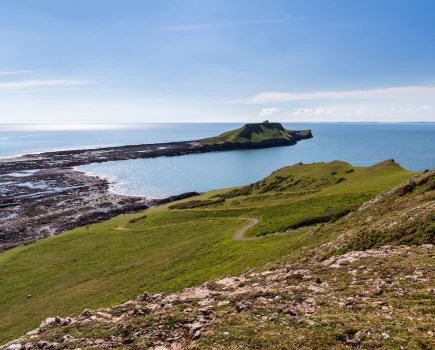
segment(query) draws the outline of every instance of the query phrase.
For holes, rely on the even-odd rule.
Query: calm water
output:
[[[295,146],[264,149],[203,154],[178,157],[132,160],[88,165],[79,168],[93,175],[105,177],[112,181],[114,192],[131,195],[140,195],[152,197],[164,197],[189,191],[202,191],[248,184],[259,180],[278,168],[300,162],[308,163],[321,161],[344,160],[356,166],[372,165],[383,160],[392,158],[409,170],[420,170],[435,168],[435,124],[329,124],[283,124],[288,128],[301,129],[308,128],[312,130],[314,138],[300,142]],[[210,125],[208,130],[199,127],[191,133],[197,137],[210,136],[220,131],[231,129],[235,125]],[[206,135],[199,134],[212,132]]]
[[[192,140],[215,135],[236,128],[241,124],[115,124],[43,125],[0,124],[0,157],[8,157],[28,153],[35,153],[56,150],[92,148],[137,144]]]
[[[154,197],[164,197],[189,191],[202,191],[248,184],[259,180],[278,168],[300,162],[306,163],[339,159],[357,166],[371,165],[386,159],[394,159],[409,170],[420,170],[435,168],[435,123],[414,124],[340,123],[283,123],[288,129],[312,129],[314,139],[302,141],[294,146],[255,150],[237,151],[163,158],[122,161],[88,165],[78,168],[91,174],[107,178],[113,182],[113,191],[118,193]],[[104,146],[189,140],[212,136],[240,126],[241,124],[123,124],[118,125],[88,125],[79,127],[75,130],[64,130],[71,127],[62,125],[40,126],[29,125],[25,126],[12,125],[0,126],[0,157],[62,149],[99,147]]]

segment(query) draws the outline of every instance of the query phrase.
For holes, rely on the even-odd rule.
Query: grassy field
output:
[[[311,225],[335,220],[377,194],[402,182],[413,175],[393,162],[384,162],[368,168],[353,167],[346,163],[336,161],[329,163],[318,163],[310,165],[296,165],[278,170],[260,182],[241,188],[208,192],[194,199],[189,199],[134,214],[122,215],[105,222],[91,226],[89,230],[80,228],[25,246],[18,247],[0,255],[0,342],[11,339],[36,326],[46,317],[56,315],[63,316],[76,314],[85,308],[96,308],[108,306],[134,298],[143,291],[158,292],[169,292],[196,285],[211,279],[238,274],[249,268],[254,269],[287,256],[296,256],[303,253],[303,249],[317,243],[317,237],[307,234]],[[260,222],[246,232],[246,236],[264,236],[278,232],[293,231],[287,235],[277,235],[250,241],[235,241],[231,238],[237,230],[248,223],[245,218],[257,218]]]

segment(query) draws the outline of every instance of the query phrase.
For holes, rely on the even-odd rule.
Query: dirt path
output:
[[[248,241],[261,239],[272,236],[285,235],[287,234],[300,232],[301,230],[313,228],[316,226],[307,226],[292,230],[288,230],[284,232],[278,232],[271,234],[262,236],[248,237],[243,237],[244,233],[249,229],[257,224],[258,224],[259,220],[255,218],[227,218],[225,219],[196,220],[194,220],[171,224],[155,226],[148,228],[136,228],[116,227],[115,230],[122,231],[143,231],[157,228],[170,227],[187,224],[199,223],[210,222],[229,221],[236,220],[245,220],[249,221],[249,223],[236,231],[232,239],[235,241]]]
[[[255,218],[240,218],[246,220],[250,221],[249,222],[248,224],[241,228],[237,230],[233,237],[233,240],[237,241],[238,240],[252,240],[257,238],[255,237],[248,238],[242,236],[247,230],[255,225],[259,222],[259,220]]]

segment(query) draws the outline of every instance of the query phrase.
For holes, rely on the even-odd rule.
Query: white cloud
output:
[[[332,111],[331,110],[324,107],[318,107],[314,108],[299,108],[292,112],[291,115],[296,116],[309,116],[324,115],[328,115],[332,113]]]
[[[270,116],[280,111],[281,111],[281,109],[274,107],[270,107],[272,108],[262,108],[259,115],[262,116]]]
[[[23,74],[31,73],[34,71],[26,70],[19,70],[15,71],[0,71],[0,75],[6,75]]]
[[[336,91],[328,91],[301,93],[285,92],[266,92],[260,93],[251,98],[240,100],[230,101],[234,103],[263,104],[272,103],[311,100],[363,100],[408,99],[435,99],[435,87],[410,86],[408,87],[396,87],[376,89],[366,90]]]
[[[289,21],[289,19],[274,19],[270,20],[261,20],[243,21],[233,22],[211,23],[206,23],[186,24],[169,26],[158,28],[159,30],[164,31],[186,31],[204,29],[218,28],[227,27],[233,27],[253,25],[268,24],[275,24],[284,23]]]
[[[89,85],[90,83],[86,81],[76,80],[28,80],[24,81],[0,82],[0,92],[9,92],[24,91],[36,89],[41,88],[55,88],[74,87],[86,85]]]

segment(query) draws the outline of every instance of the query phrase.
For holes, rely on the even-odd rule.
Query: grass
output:
[[[346,163],[336,161],[329,163],[320,163],[282,168],[263,180],[248,187],[208,192],[195,199],[188,199],[135,214],[122,215],[102,223],[93,225],[88,229],[80,228],[28,245],[15,248],[0,255],[0,343],[10,340],[35,327],[46,317],[75,315],[85,308],[97,308],[113,305],[134,298],[144,291],[167,293],[227,275],[237,275],[249,268],[254,269],[287,256],[302,254],[304,248],[317,244],[317,236],[307,235],[307,230],[250,241],[233,241],[232,237],[236,230],[246,225],[245,217],[258,218],[260,222],[245,233],[249,236],[262,236],[291,228],[314,217],[316,222],[333,220],[337,214],[351,210],[380,192],[401,183],[412,175],[392,161],[365,168],[353,167]],[[204,206],[188,205],[200,201]],[[173,206],[192,209],[169,209]],[[337,184],[339,178],[345,179]]]
[[[199,140],[203,144],[212,144],[235,143],[246,143],[251,142],[255,143],[270,140],[282,140],[294,142],[293,131],[284,129],[280,123],[266,123],[247,124],[242,127],[235,130],[229,131],[215,137]],[[306,136],[310,134],[310,130],[304,130],[299,133],[302,136]]]

